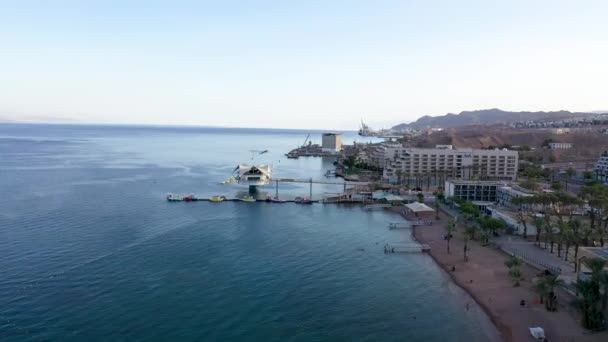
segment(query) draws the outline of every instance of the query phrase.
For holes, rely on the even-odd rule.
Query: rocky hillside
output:
[[[557,119],[561,119],[584,116],[593,113],[585,113],[564,111],[548,112],[515,112],[505,111],[498,109],[486,109],[488,110],[464,111],[458,114],[447,113],[446,115],[433,117],[429,116],[423,116],[416,121],[408,124],[401,124],[393,127],[393,129],[413,128],[417,129],[430,128],[445,128],[460,127],[472,125],[481,125],[507,123],[530,120]]]
[[[556,134],[550,129],[505,129],[500,127],[484,126],[472,126],[461,128],[452,128],[426,135],[417,136],[406,144],[413,147],[433,147],[438,144],[451,144],[458,148],[481,148],[498,147],[506,145],[517,146],[527,146],[535,150],[537,154],[546,156],[555,155],[558,160],[565,160],[596,159],[602,151],[608,150],[608,137],[595,130],[588,130],[574,131],[569,134]],[[571,142],[575,146],[571,149],[554,151],[540,148],[546,141],[561,142]]]

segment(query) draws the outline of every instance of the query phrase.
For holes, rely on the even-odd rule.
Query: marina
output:
[[[193,195],[188,195],[168,194],[166,198],[168,202],[195,202],[199,201],[208,202],[213,202],[217,203],[222,202],[241,202],[250,203],[254,202],[277,203],[289,203],[306,204],[319,203],[323,201],[308,199],[296,198],[292,200],[285,200],[281,199],[277,201],[275,198],[256,199],[252,197],[236,198],[228,198],[224,196],[200,197]]]

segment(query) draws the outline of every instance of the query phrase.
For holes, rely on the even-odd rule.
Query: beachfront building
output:
[[[380,144],[373,147],[370,153],[370,158],[374,166],[378,167],[382,170],[387,163],[387,159],[395,158],[397,149],[403,148],[401,144],[389,141],[388,142],[384,142]]]
[[[400,176],[411,177],[429,175],[436,176],[440,174],[452,179],[469,179],[473,178],[499,180],[515,180],[517,175],[518,161],[518,152],[505,149],[499,149],[487,150],[466,148],[462,149],[434,148],[412,148],[399,146],[395,148],[385,149],[383,178],[390,182],[396,182]]]
[[[595,167],[595,171],[598,179],[603,181],[607,181],[608,179],[608,151],[604,151],[601,155]]]
[[[512,186],[501,186],[497,188],[496,195],[496,200],[498,204],[506,207],[513,208],[519,208],[521,205],[516,205],[512,203],[514,198],[525,197],[529,197],[534,196],[534,192],[514,185]],[[521,207],[525,207],[525,205]]]
[[[322,151],[327,152],[337,152],[341,151],[342,147],[342,135],[338,133],[324,133],[322,136]]]
[[[573,147],[573,144],[571,143],[559,142],[551,142],[553,143],[549,143],[548,145],[550,149],[569,149]]]
[[[495,181],[480,181],[458,180],[449,180],[445,182],[445,197],[455,199],[474,202],[481,202],[494,203],[497,199],[497,189],[501,184]]]

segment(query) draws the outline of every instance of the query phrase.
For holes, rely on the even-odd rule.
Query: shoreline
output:
[[[443,263],[433,254],[431,249],[428,254],[444,273],[446,273],[453,283],[460,288],[471,297],[476,304],[481,308],[488,317],[499,333],[501,340],[507,342],[514,342],[511,329],[500,320],[489,307],[478,298],[476,294],[457,278],[454,275],[447,267],[448,266]],[[415,225],[412,229],[412,236],[418,243],[427,243],[426,241],[419,239]]]
[[[514,287],[504,262],[509,258],[503,251],[483,246],[476,241],[468,241],[468,261],[464,262],[463,257],[464,243],[462,237],[462,229],[459,225],[450,242],[451,253],[447,254],[447,242],[443,238],[445,231],[444,224],[449,220],[445,213],[440,211],[440,220],[434,220],[432,225],[412,227],[412,236],[416,241],[430,246],[429,254],[437,266],[447,273],[454,284],[466,292],[486,314],[499,333],[501,340],[509,342],[531,340],[529,327],[542,327],[548,339],[552,341],[605,341],[608,336],[608,332],[591,333],[582,328],[578,320],[578,314],[570,304],[573,298],[560,289],[555,290],[559,299],[557,312],[550,312],[545,309],[543,304],[538,304],[537,295],[533,288],[532,280],[540,271],[525,264],[521,268],[524,278],[519,287]],[[520,300],[525,300],[526,306],[520,305]],[[455,266],[455,271],[450,270]]]

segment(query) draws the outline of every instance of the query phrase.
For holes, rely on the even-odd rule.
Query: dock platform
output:
[[[282,202],[273,202],[272,200],[264,199],[258,199],[254,202],[250,202],[244,201],[240,198],[226,198],[221,201],[212,201],[211,198],[194,196],[190,197],[187,196],[182,199],[168,199],[169,202],[199,202],[197,201],[206,202],[220,203],[225,202],[233,202],[254,203],[259,202],[280,204],[281,203],[299,203],[295,199],[289,200],[282,200]],[[312,200],[309,202],[316,203],[320,203],[320,200]],[[308,203],[303,203],[306,204]]]
[[[389,223],[389,229],[402,229],[411,228],[412,226],[412,224],[408,222],[391,222],[393,223]]]
[[[414,243],[398,243],[386,244],[384,247],[384,253],[417,253],[426,252],[430,251],[430,246],[426,244],[421,244],[413,242]]]

